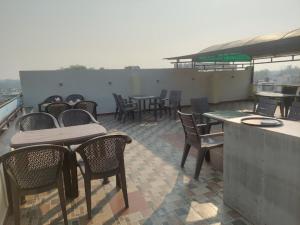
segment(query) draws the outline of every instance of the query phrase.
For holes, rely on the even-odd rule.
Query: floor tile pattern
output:
[[[129,198],[129,209],[125,210],[122,192],[115,188],[115,178],[111,176],[109,184],[103,185],[101,181],[92,181],[92,220],[87,220],[83,180],[81,175],[78,176],[80,196],[67,204],[69,225],[105,224],[134,225],[140,224],[151,225],[179,225],[183,224],[212,225],[222,224],[227,225],[246,225],[250,224],[235,211],[224,205],[222,197],[223,193],[222,187],[223,183],[222,173],[213,169],[210,165],[205,163],[200,174],[199,180],[194,180],[193,175],[195,167],[195,158],[192,154],[188,157],[185,168],[181,170],[180,165],[184,138],[180,121],[170,119],[165,115],[156,122],[151,115],[147,115],[141,123],[129,121],[124,123],[114,120],[113,116],[101,116],[97,119],[111,132],[120,131],[127,133],[133,140],[132,144],[128,145],[125,151],[125,160]],[[28,225],[51,224],[63,224],[57,191],[56,190],[42,194],[26,197],[26,203],[22,205],[21,213],[22,223]],[[226,110],[235,109],[252,109],[248,102],[236,104],[229,104],[213,107],[217,110],[219,106]],[[7,225],[13,225],[13,219],[11,215],[7,221]]]

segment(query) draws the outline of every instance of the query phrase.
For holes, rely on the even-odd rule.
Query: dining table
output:
[[[280,108],[281,116],[283,117],[287,117],[290,106],[291,108],[292,103],[297,95],[295,94],[289,94],[273,92],[267,92],[263,91],[265,92],[256,92],[255,95],[256,97],[254,103],[254,108],[255,108],[258,102],[258,97],[266,97],[268,98],[277,100],[280,104]]]
[[[161,98],[157,96],[147,95],[133,95],[135,96],[130,96],[129,99],[134,101],[137,102],[138,108],[138,113],[139,121],[142,121],[142,112],[146,110],[146,101],[154,101],[154,117],[156,122],[157,120],[157,106],[158,102],[160,99]],[[142,109],[142,101],[144,106]]]
[[[76,152],[69,146],[80,144],[92,138],[106,134],[107,132],[106,128],[101,125],[97,123],[92,123],[90,124],[78,125],[74,126],[54,128],[50,129],[35,130],[29,131],[19,132],[14,135],[11,140],[10,145],[14,149],[27,146],[43,144],[51,144],[67,146],[68,150],[64,158],[64,163],[63,170],[66,198],[76,198],[78,195],[77,165]]]

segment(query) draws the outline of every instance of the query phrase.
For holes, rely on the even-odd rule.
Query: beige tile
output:
[[[130,208],[125,211],[122,192],[115,189],[115,177],[111,177],[108,185],[103,186],[101,180],[92,181],[92,210],[93,214],[92,220],[87,220],[87,215],[83,180],[79,172],[79,197],[67,204],[69,222],[77,225],[104,224],[122,224],[126,225],[141,224],[150,224],[157,225],[166,223],[174,225],[191,224],[214,225],[228,223],[241,216],[223,204],[222,193],[222,173],[217,172],[205,162],[198,181],[194,180],[195,160],[194,156],[190,155],[183,171],[180,167],[180,163],[184,138],[180,122],[164,118],[157,123],[147,122],[141,124],[128,122],[124,124],[114,120],[112,116],[102,116],[101,123],[109,130],[117,130],[125,132],[133,138],[133,143],[125,149],[125,161]],[[44,224],[57,223],[62,225],[62,220],[57,191],[55,190],[43,194],[26,197],[26,203],[22,207],[22,222],[27,225]],[[13,219],[10,215],[6,224],[13,224]]]

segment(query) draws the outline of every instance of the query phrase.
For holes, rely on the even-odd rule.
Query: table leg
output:
[[[72,198],[71,189],[71,179],[69,165],[69,152],[67,152],[64,157],[63,170],[63,176],[64,180],[65,192],[66,198]]]
[[[139,98],[138,103],[138,109],[139,113],[138,111],[139,115],[139,121],[143,120],[142,119],[142,112],[141,105],[141,101]]]
[[[292,104],[292,101],[294,100],[286,99],[285,103],[284,104],[284,117],[287,118],[288,116],[289,110]]]
[[[74,151],[70,151],[69,154],[69,161],[71,181],[71,196],[74,198],[78,197],[78,185],[77,168],[77,164],[76,153]]]
[[[290,107],[286,105],[285,108],[285,115],[284,115],[286,119],[288,116],[289,109]]]
[[[157,100],[155,97],[154,102],[154,113],[155,121],[157,121]]]
[[[161,106],[159,104],[159,108],[160,118],[162,117],[162,110],[163,110]]]
[[[254,103],[253,108],[253,112],[256,112],[256,108],[258,103],[258,98],[256,97],[254,97]]]
[[[280,105],[279,103],[281,117],[284,117],[284,109],[285,107],[283,102],[281,100]]]

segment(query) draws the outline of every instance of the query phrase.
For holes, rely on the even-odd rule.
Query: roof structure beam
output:
[[[181,60],[190,60],[190,62],[197,62],[197,59],[207,59],[207,62],[212,62],[214,57],[216,58],[216,63],[219,55],[228,55],[233,54],[247,55],[252,58],[253,64],[263,64],[263,62],[258,62],[258,60],[263,59],[268,59],[270,60],[264,63],[290,62],[295,61],[300,61],[295,56],[300,54],[300,28],[285,33],[266,35],[259,36],[237,41],[230,42],[223,44],[214,45],[194,54],[180,56],[167,58],[165,59],[170,60],[176,60],[176,64],[185,63],[187,62],[181,62]],[[279,60],[274,60],[281,57],[290,57],[289,59]],[[232,59],[232,63],[233,62],[244,64],[243,62],[238,62]],[[200,61],[203,62],[206,60]]]

